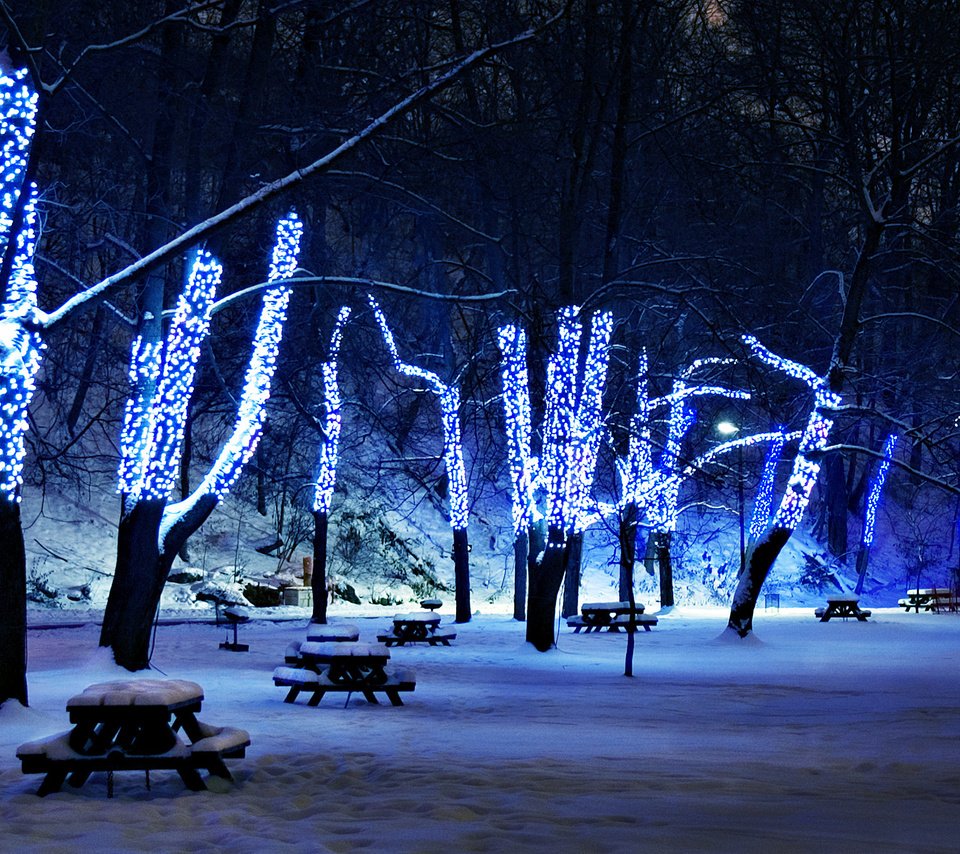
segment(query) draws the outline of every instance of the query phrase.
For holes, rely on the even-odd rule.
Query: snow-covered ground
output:
[[[140,773],[117,774],[115,798],[107,800],[105,775],[95,775],[81,788],[37,799],[38,776],[22,776],[15,754],[18,743],[68,729],[65,700],[92,682],[125,676],[96,645],[97,626],[30,631],[30,709],[9,703],[0,712],[0,834],[4,850],[301,851],[459,852],[464,851],[956,851],[960,830],[960,617],[879,610],[868,623],[818,622],[809,608],[758,612],[756,643],[718,641],[726,616],[724,609],[689,608],[662,615],[656,630],[638,635],[634,679],[622,677],[625,636],[560,633],[558,650],[540,655],[523,643],[523,627],[503,615],[481,615],[462,627],[452,648],[395,648],[393,660],[417,669],[417,687],[400,709],[330,694],[318,708],[284,704],[270,677],[290,641],[303,637],[305,620],[271,622],[260,618],[240,631],[252,650],[244,655],[217,649],[225,630],[199,623],[159,627],[153,663],[164,675],[197,681],[206,691],[202,719],[247,728],[253,741],[245,759],[230,761],[237,785],[213,781],[209,792],[189,793],[174,772],[154,772],[149,793]],[[346,612],[371,641],[387,619]]]

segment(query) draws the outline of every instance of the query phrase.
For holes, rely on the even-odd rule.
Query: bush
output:
[[[203,580],[203,575],[187,571],[181,571],[179,572],[171,573],[168,577],[168,581],[177,584],[192,584]]]

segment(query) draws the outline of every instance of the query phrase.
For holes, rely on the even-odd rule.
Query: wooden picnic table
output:
[[[283,702],[294,703],[301,692],[309,694],[308,706],[317,706],[325,694],[331,692],[349,693],[360,692],[371,704],[377,704],[376,692],[384,692],[395,707],[403,705],[400,692],[413,692],[416,684],[415,673],[410,669],[391,670],[387,666],[390,656],[389,650],[382,644],[330,642],[306,642],[300,645],[298,666],[279,666],[273,673],[274,684],[289,689]]]
[[[852,617],[860,621],[866,621],[871,614],[870,610],[863,610],[859,608],[859,598],[855,596],[834,596],[827,599],[827,607],[815,609],[815,615],[824,623],[835,617],[845,620]]]
[[[108,771],[108,795],[112,795],[112,772],[119,770],[175,769],[190,789],[203,791],[206,787],[198,771],[204,767],[214,775],[233,780],[222,759],[243,756],[250,741],[247,732],[234,728],[217,728],[196,719],[203,699],[203,689],[195,683],[184,680],[127,679],[92,685],[68,701],[67,710],[74,730],[22,745],[17,750],[24,773],[47,773],[37,794],[45,795],[59,790],[65,780],[77,788],[95,771]],[[192,743],[186,745],[176,733],[181,728]]]
[[[308,642],[301,644],[300,654],[305,664],[318,673],[326,667],[327,678],[334,684],[379,685],[387,681],[385,666],[390,657],[390,651],[381,644],[330,642]]]
[[[385,633],[378,635],[378,640],[388,646],[402,646],[408,643],[424,642],[432,646],[440,645],[449,646],[451,641],[458,636],[453,631],[437,631],[442,618],[432,611],[428,613],[419,612],[395,615],[392,627]]]
[[[581,607],[581,615],[587,631],[608,627],[612,624],[617,617],[631,615],[630,603],[626,600],[617,602],[603,602],[583,603]],[[638,603],[632,610],[633,615],[644,614],[644,606]]]
[[[906,613],[913,608],[918,614],[922,610],[935,612],[958,611],[958,600],[951,588],[917,588],[906,590],[906,598],[898,599],[898,605],[905,608]]]

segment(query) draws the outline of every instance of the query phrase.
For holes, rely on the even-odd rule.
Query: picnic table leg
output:
[[[294,703],[299,695],[301,688],[297,685],[293,685],[284,699],[284,703]]]
[[[81,787],[89,777],[91,772],[87,770],[79,770],[71,772],[67,778],[68,784],[75,788]]]
[[[399,695],[399,691],[397,689],[393,689],[387,688],[385,691],[393,706],[402,706],[403,704],[402,700]]]
[[[307,705],[314,707],[318,706],[322,699],[325,693],[325,689],[318,687],[314,689],[313,694],[308,701]]]
[[[67,771],[53,770],[47,773],[37,792],[38,796],[43,797],[49,794],[59,791],[67,776]]]
[[[361,693],[371,704],[380,704],[376,697],[372,690],[367,689],[363,689]]]
[[[196,769],[187,765],[180,765],[177,770],[185,785],[192,791],[203,791],[207,788],[200,775]]]

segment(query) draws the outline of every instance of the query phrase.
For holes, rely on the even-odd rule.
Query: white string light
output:
[[[895,434],[890,434],[885,440],[882,451],[883,458],[878,467],[874,480],[871,484],[865,506],[864,523],[861,539],[861,547],[866,549],[871,546],[874,538],[877,509],[899,437]]]
[[[372,296],[368,294],[368,299],[394,363],[396,370],[401,374],[419,379],[439,398],[443,436],[444,462],[448,480],[450,499],[450,525],[455,530],[467,529],[469,515],[467,485],[461,438],[460,415],[460,398],[458,386],[444,384],[436,373],[402,361],[399,355],[392,332],[378,303]]]
[[[255,451],[261,435],[266,415],[265,405],[270,395],[271,384],[276,365],[290,293],[289,285],[277,285],[265,291],[258,323],[253,339],[253,351],[249,362],[233,431],[200,488],[201,493],[215,495],[219,501],[226,495]],[[296,269],[303,229],[302,223],[293,212],[279,221],[268,281],[273,282],[290,278]]]
[[[35,274],[33,260],[38,235],[37,188],[31,184],[26,190],[28,197],[23,207],[22,224],[16,236],[16,249],[0,315],[0,476],[0,497],[19,504],[25,451],[25,434],[29,426],[27,412],[33,393],[43,345],[39,335],[26,326],[35,318],[37,311]],[[13,215],[20,200],[32,138],[34,134],[38,97],[30,88],[26,68],[0,75],[0,242],[7,246],[12,238]]]
[[[323,436],[320,443],[320,457],[315,485],[313,507],[315,512],[328,515],[335,489],[339,454],[339,442],[342,428],[341,401],[338,380],[338,361],[343,329],[351,313],[349,306],[343,306],[340,310],[332,333],[326,361],[322,365],[324,392],[324,407]]]
[[[837,408],[840,403],[839,395],[829,390],[825,377],[819,376],[808,367],[775,354],[762,345],[754,336],[745,335],[743,339],[759,359],[771,367],[806,384],[814,393],[814,407],[809,417],[785,492],[774,518],[774,525],[780,529],[793,530],[799,525],[807,506],[820,469],[820,464],[810,459],[809,455],[825,448],[833,422],[824,413]]]
[[[769,522],[775,488],[775,478],[777,468],[785,442],[785,435],[779,430],[770,443],[764,462],[760,482],[758,483],[752,518],[749,528],[749,536],[752,541],[758,540],[765,530]]]

